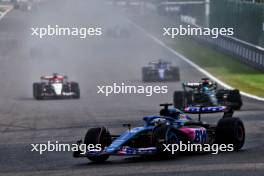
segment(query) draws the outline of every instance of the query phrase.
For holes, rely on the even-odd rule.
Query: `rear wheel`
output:
[[[41,96],[42,88],[40,83],[33,83],[33,97],[38,100],[44,99],[43,98],[42,94]]]
[[[171,71],[172,76],[172,80],[175,81],[180,81],[180,72],[178,67],[173,67]]]
[[[218,100],[219,103],[224,105],[227,106],[228,106],[235,110],[240,110],[243,104],[241,96],[240,91],[236,89],[234,90],[221,89],[217,91],[216,96]]]
[[[185,93],[182,91],[175,91],[173,97],[174,107],[178,109],[182,109],[186,106],[185,99]]]
[[[228,98],[228,102],[230,102],[231,106],[234,110],[240,110],[243,104],[242,101],[241,94],[240,96],[240,91],[236,89],[234,90],[230,90],[229,94],[227,100]]]
[[[244,144],[245,138],[245,129],[242,121],[238,118],[222,118],[224,119],[220,119],[217,125],[216,132],[216,142],[219,144],[232,144],[234,148],[234,150],[238,150],[242,148]]]
[[[103,151],[104,147],[105,147],[110,145],[112,141],[110,133],[105,127],[99,127],[97,128],[92,128],[87,131],[84,141],[84,145],[85,143],[88,147],[89,144],[97,145],[95,144],[100,144]],[[102,162],[106,161],[109,157],[109,155],[99,155],[97,156],[88,156],[87,158],[92,161],[97,162]]]
[[[150,78],[149,73],[148,75],[149,68],[147,67],[143,67],[142,70],[142,80],[143,82],[147,82],[151,81]]]

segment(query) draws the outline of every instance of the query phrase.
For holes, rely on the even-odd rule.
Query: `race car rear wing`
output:
[[[203,84],[199,82],[186,82],[188,83],[183,83],[183,86],[185,87],[194,88],[199,87]]]
[[[188,83],[183,83],[182,85],[185,90],[186,86],[188,88],[194,89],[197,88],[201,88],[203,85],[203,83],[199,82],[186,82]],[[211,83],[213,84],[208,85],[208,87],[217,88],[217,84],[215,83]]]
[[[55,77],[53,76],[41,76],[40,79],[43,80],[54,80],[55,79],[59,80],[63,80],[67,77],[60,75],[59,75]]]
[[[194,106],[196,107],[187,107],[183,109],[184,113],[193,114],[199,114],[199,122],[201,118],[201,114],[218,113],[224,112],[222,113],[224,113],[223,118],[232,117],[234,112],[232,108],[225,106],[212,106],[206,107],[200,106],[202,107],[198,107]]]
[[[213,106],[207,107],[199,106],[201,107],[195,106],[193,107],[188,107],[184,108],[184,112],[187,113],[193,114],[197,114],[202,113],[200,114],[212,113],[225,112],[226,109],[227,111],[227,107],[225,106]]]

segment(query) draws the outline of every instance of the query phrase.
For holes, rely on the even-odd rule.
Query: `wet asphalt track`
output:
[[[98,6],[87,1],[83,1],[64,1],[64,6],[58,1],[52,4],[44,4],[38,11],[26,12],[15,10],[8,14],[0,23],[0,158],[0,175],[85,175],[89,176],[106,175],[150,175],[154,176],[171,175],[264,175],[264,133],[264,103],[246,99],[243,109],[234,115],[243,119],[246,127],[246,142],[242,151],[233,153],[222,153],[218,155],[204,154],[181,156],[175,160],[157,161],[149,161],[136,157],[129,158],[111,157],[109,161],[100,165],[91,163],[86,159],[74,159],[71,152],[52,152],[41,155],[30,152],[32,143],[45,143],[49,140],[58,140],[62,143],[72,143],[83,137],[88,127],[106,125],[114,133],[118,133],[124,130],[121,124],[129,122],[134,126],[141,124],[141,120],[144,115],[157,114],[159,109],[158,104],[171,101],[173,91],[180,88],[180,83],[157,83],[157,85],[168,85],[170,93],[147,97],[143,95],[112,95],[108,97],[97,94],[97,85],[108,85],[114,82],[119,83],[123,82],[129,85],[148,85],[141,83],[141,67],[156,58],[162,58],[170,60],[181,67],[181,74],[182,80],[197,80],[204,76],[158,45],[124,20],[104,9],[98,10]],[[117,24],[130,28],[132,35],[129,39],[115,39],[107,37],[93,37],[83,40],[71,38],[65,38],[42,40],[30,37],[29,27],[48,24],[72,25],[91,26],[96,23],[106,29]],[[67,74],[69,78],[78,81],[81,87],[81,100],[74,100],[36,101],[32,99],[32,82],[38,80],[39,76],[51,72],[58,72]],[[211,122],[216,122],[218,118],[214,116],[203,118]]]

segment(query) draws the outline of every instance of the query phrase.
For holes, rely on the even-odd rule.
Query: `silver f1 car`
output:
[[[59,75],[61,74],[54,73],[53,75],[43,76],[41,76],[41,82],[39,82],[33,83],[33,96],[35,99],[40,100],[47,98],[53,98],[51,99],[60,98],[68,98],[79,99],[80,97],[80,93],[79,84],[75,82],[69,82],[67,76]]]
[[[180,79],[180,77],[179,68],[175,66],[172,66],[171,63],[163,60],[159,60],[158,62],[150,62],[148,66],[142,68],[142,78],[143,82],[156,82],[161,81],[159,82],[166,81],[179,81]]]
[[[235,110],[240,110],[243,104],[239,89],[230,90],[228,89],[218,89],[217,83],[216,82],[212,82],[211,80],[207,78],[203,78],[202,81],[198,82],[190,82],[184,83],[182,84],[183,90],[184,91],[176,91],[174,92],[174,96],[173,98],[175,107],[181,109],[188,106],[228,106]]]

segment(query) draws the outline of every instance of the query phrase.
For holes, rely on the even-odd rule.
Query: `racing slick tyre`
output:
[[[72,83],[71,87],[72,91],[73,93],[74,91],[74,94],[72,98],[77,99],[81,98],[80,97],[80,91],[79,84],[77,83]]]
[[[148,67],[143,67],[142,70],[142,81],[145,82],[150,82],[151,81],[150,77],[148,73],[149,69]]]
[[[226,118],[220,119],[217,125],[216,130],[216,142],[219,144],[233,144],[233,147],[236,151],[242,148],[244,144],[245,140],[245,129],[242,121],[238,118],[232,117],[234,118]]]
[[[228,106],[235,110],[240,110],[243,104],[240,92],[238,89],[230,90],[224,89],[220,89],[216,92],[216,96],[217,98],[219,103],[224,105],[227,106]]]
[[[175,91],[173,97],[173,99],[174,107],[178,109],[182,109],[186,106],[185,101],[185,93],[182,91]]]
[[[176,108],[182,110],[187,106],[188,106],[188,105],[193,103],[192,100],[192,94],[191,92],[175,91],[173,97],[173,101],[175,109]]]
[[[165,148],[164,144],[179,144],[180,140],[179,136],[176,130],[169,126],[164,124],[162,124],[157,126],[153,129],[152,136],[152,140],[153,146],[156,146],[157,150],[157,156],[161,158],[171,158],[177,156],[177,154],[180,152],[178,151],[174,152],[165,150]]]
[[[36,100],[40,100],[44,98],[45,97],[41,96],[42,88],[41,89],[41,84],[37,83],[33,83],[33,96]]]
[[[90,144],[96,145],[97,144],[101,144],[101,147],[103,151],[104,147],[108,146],[111,144],[112,140],[110,133],[105,127],[99,127],[97,128],[92,128],[88,130],[84,139],[84,144],[88,145],[87,146]],[[96,156],[87,156],[88,159],[94,162],[102,162],[106,161],[109,157],[109,155],[100,155]]]
[[[231,107],[235,110],[240,110],[243,104],[242,99],[240,93],[241,92],[237,89],[233,90],[230,90],[228,97],[227,96],[228,102],[230,102]]]
[[[180,81],[180,72],[178,67],[172,67],[171,69],[172,81]]]

